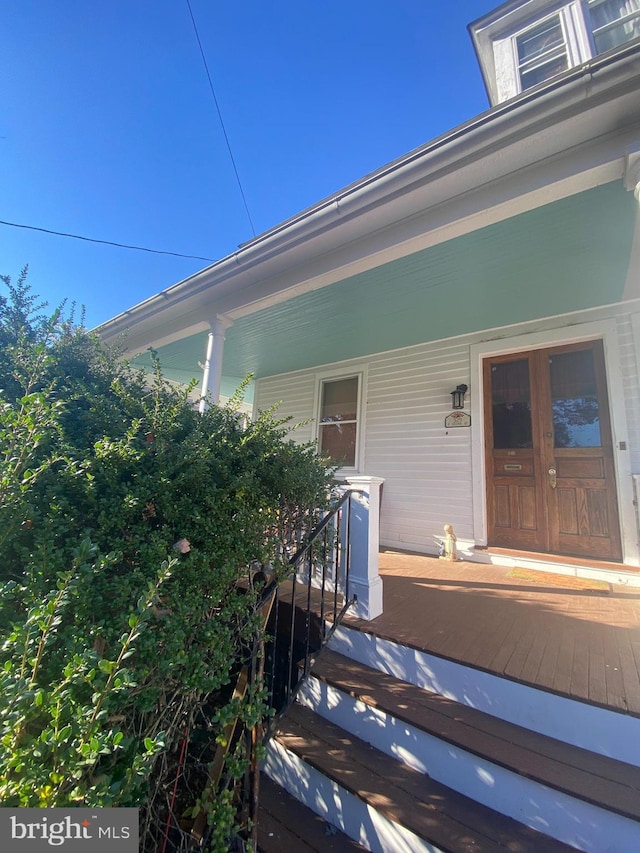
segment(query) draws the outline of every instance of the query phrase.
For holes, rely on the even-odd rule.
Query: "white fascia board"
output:
[[[523,96],[498,107],[414,151],[240,247],[238,251],[98,327],[98,332],[105,341],[115,341],[126,331],[123,347],[127,353],[168,342],[208,327],[207,318],[221,312],[235,318],[353,274],[481,226],[516,213],[623,175],[625,149],[639,138],[637,92],[640,87],[640,52],[637,46],[620,56],[577,68],[561,85],[552,82],[544,92]]]

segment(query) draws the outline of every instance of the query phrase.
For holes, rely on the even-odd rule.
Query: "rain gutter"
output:
[[[439,169],[453,170],[464,155],[480,155],[494,144],[504,145],[506,130],[512,139],[517,131],[521,138],[537,123],[547,121],[571,104],[576,104],[575,112],[584,112],[598,96],[592,89],[595,75],[607,71],[619,73],[607,87],[605,94],[618,83],[630,82],[627,66],[636,61],[640,72],[638,44],[633,44],[611,56],[598,57],[485,112],[430,142],[403,156],[240,246],[236,252],[171,286],[97,327],[97,332],[105,338],[109,338],[205,290],[214,289],[224,294],[223,284],[233,287],[233,280],[240,270],[248,270],[322,234],[346,219],[352,220],[381,201],[403,195],[427,180]]]

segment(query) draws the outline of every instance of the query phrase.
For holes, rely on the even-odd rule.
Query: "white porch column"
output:
[[[353,496],[351,514],[351,541],[349,591],[358,597],[353,614],[359,618],[371,620],[383,613],[383,584],[378,572],[380,493],[384,478],[369,476],[354,476],[345,478],[348,485],[359,492]]]
[[[623,178],[625,188],[633,193],[637,203],[636,208],[636,223],[624,292],[622,299],[632,299],[640,297],[640,142],[633,147],[627,150],[625,161],[625,168]]]
[[[210,331],[208,337],[206,355],[203,370],[203,377],[199,410],[201,414],[207,409],[210,402],[219,403],[222,369],[222,363],[226,330],[233,322],[222,315],[216,315],[215,319],[210,324]]]

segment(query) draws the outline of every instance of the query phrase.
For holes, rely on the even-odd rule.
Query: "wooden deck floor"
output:
[[[572,579],[559,575],[549,584],[511,576],[509,568],[466,562],[453,563],[435,558],[387,550],[380,552],[380,571],[384,586],[384,614],[369,622],[347,618],[347,623],[388,639],[565,695],[640,716],[640,589],[609,585],[603,589],[572,588]]]

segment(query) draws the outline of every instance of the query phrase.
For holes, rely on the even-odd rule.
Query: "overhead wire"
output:
[[[1,225],[35,231],[47,234],[126,249],[189,259],[216,262],[212,258],[144,247],[80,235],[37,226],[0,220]],[[248,220],[254,237],[256,236],[256,232],[231,146],[222,115],[196,22],[191,5],[190,0],[186,0],[199,49],[220,123],[227,148]]]
[[[84,236],[35,226],[0,220],[0,225],[2,225],[36,231],[52,235],[76,239],[84,241],[144,252],[157,254],[168,255],[183,258],[213,262],[216,260],[211,258],[155,249],[94,238]]]
[[[224,137],[244,206],[254,237],[257,235],[250,212],[245,194],[224,122],[204,51],[191,5],[190,0],[186,0],[202,60],[204,65],[210,88]]]

